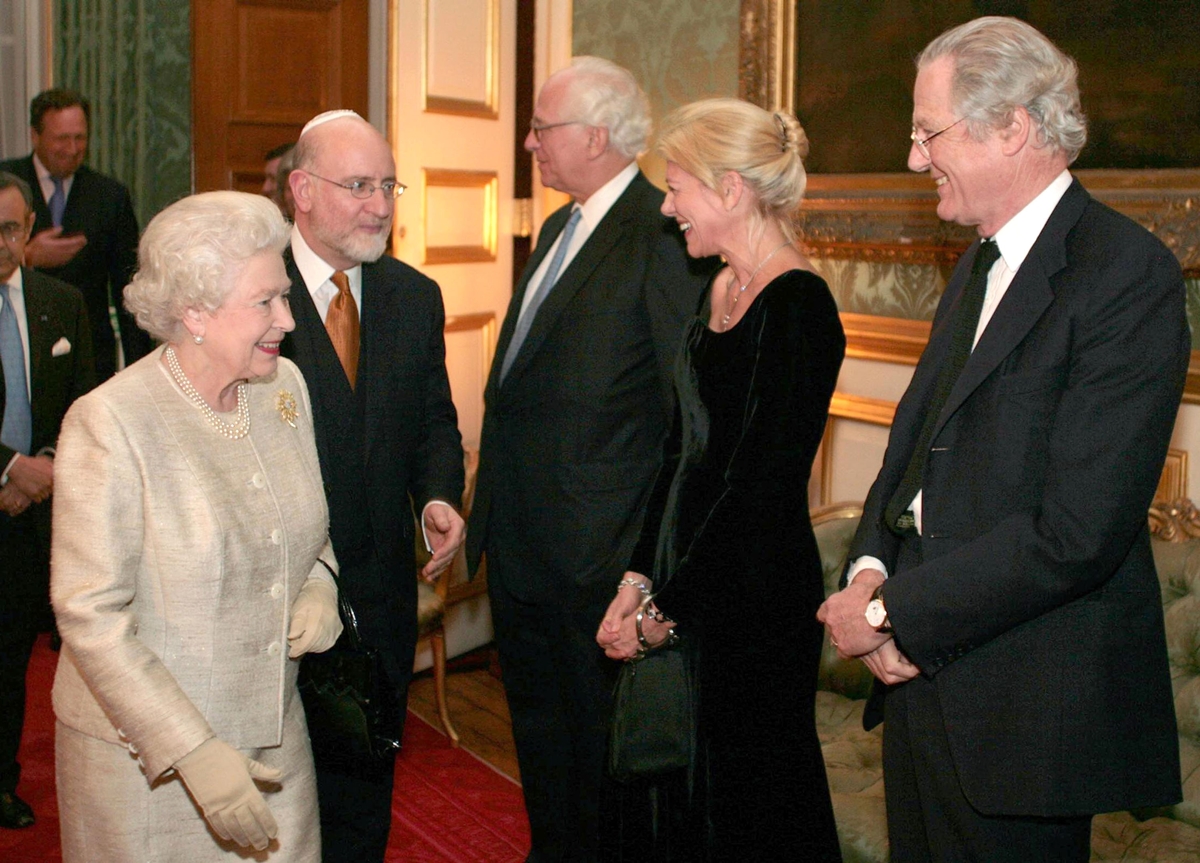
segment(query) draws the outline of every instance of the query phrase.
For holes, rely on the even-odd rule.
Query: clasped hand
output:
[[[854,581],[844,589],[828,597],[818,610],[817,618],[827,629],[831,642],[842,659],[860,658],[875,677],[887,684],[899,683],[916,677],[920,670],[901,653],[890,633],[879,633],[866,621],[865,610],[875,590],[884,580],[883,572],[867,569],[858,573]]]
[[[634,658],[641,648],[637,635],[636,615],[644,597],[643,592],[632,586],[622,583],[604,616],[596,634],[596,641],[610,659],[629,660]],[[642,635],[653,648],[661,645],[669,636],[670,624],[650,618],[647,614],[642,621]],[[622,579],[639,581],[649,587],[650,581],[642,574],[627,571]]]
[[[66,265],[80,252],[87,243],[87,238],[82,234],[63,235],[62,227],[55,227],[40,232],[31,238],[25,249],[26,266],[50,269]]]

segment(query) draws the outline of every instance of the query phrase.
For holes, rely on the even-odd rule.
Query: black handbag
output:
[[[403,725],[395,690],[388,677],[378,650],[363,644],[358,629],[357,617],[345,593],[338,584],[339,612],[344,629],[336,644],[324,653],[311,653],[304,656],[299,674],[298,686],[304,704],[313,753],[327,763],[348,763],[391,758],[401,747],[400,741]]]
[[[659,648],[623,664],[615,686],[608,750],[608,773],[614,780],[625,782],[648,778],[682,768],[691,769],[695,764],[698,692],[695,670],[696,649],[690,638],[679,638],[672,646]]]

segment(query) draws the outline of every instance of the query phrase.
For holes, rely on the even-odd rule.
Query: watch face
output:
[[[884,605],[880,600],[876,599],[871,601],[867,606],[865,612],[865,616],[869,625],[876,628],[884,624],[887,619],[887,613]]]

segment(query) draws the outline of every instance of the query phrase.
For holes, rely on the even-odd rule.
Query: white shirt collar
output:
[[[291,246],[294,261],[310,292],[314,294],[329,281],[336,268],[329,264],[309,247],[298,227],[293,224],[291,236]],[[343,272],[347,274],[353,292],[361,284],[361,263]]]
[[[1050,184],[1002,227],[998,230],[994,236],[1006,266],[1014,273],[1018,270],[1041,233],[1054,210],[1072,183],[1072,178],[1069,170],[1064,169]]]
[[[22,268],[17,266],[6,282],[10,289],[10,295],[14,291],[23,293],[23,281]]]
[[[600,222],[637,175],[639,169],[636,160],[634,160],[595,192],[579,207],[581,211],[581,219],[587,227],[586,234],[590,234]]]
[[[43,190],[45,199],[48,201],[53,189],[53,180],[47,168],[42,164],[35,151],[32,155],[32,160],[39,185]],[[69,195],[70,190],[73,183],[74,173],[62,179],[64,195]]]

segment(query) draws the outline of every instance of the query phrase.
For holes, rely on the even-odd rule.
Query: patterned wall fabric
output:
[[[656,122],[679,105],[711,96],[737,96],[739,9],[737,2],[712,2],[708,0],[575,0],[573,7],[573,54],[605,57],[631,70],[649,97]],[[663,186],[664,164],[654,155],[642,158],[643,168],[654,182]]]
[[[117,178],[129,187],[141,227],[166,205],[191,192],[191,45],[189,3],[173,0],[55,0],[55,85],[81,90],[92,102],[88,165]]]

